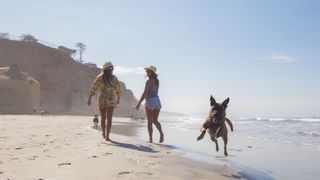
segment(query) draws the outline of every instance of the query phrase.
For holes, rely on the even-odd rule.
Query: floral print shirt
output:
[[[101,75],[98,75],[90,89],[89,94],[89,95],[93,96],[94,95],[99,91],[99,99],[98,104],[100,108],[104,108],[115,107],[117,99],[120,98],[121,93],[120,88],[120,84],[117,78],[113,75],[112,76],[110,82],[105,82],[103,78],[103,74],[99,74]]]

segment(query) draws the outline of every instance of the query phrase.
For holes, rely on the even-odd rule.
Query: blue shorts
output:
[[[161,107],[161,103],[159,97],[149,97],[151,98],[146,98],[146,102],[145,105],[147,109],[153,110],[157,109],[161,109],[162,105]]]

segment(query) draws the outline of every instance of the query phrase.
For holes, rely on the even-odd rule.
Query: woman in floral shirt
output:
[[[116,105],[120,103],[120,97],[121,93],[120,88],[120,84],[117,78],[113,75],[113,71],[114,67],[111,62],[107,62],[102,67],[103,71],[104,72],[99,75],[98,75],[90,89],[89,94],[88,101],[87,103],[89,107],[91,104],[91,99],[98,91],[99,93],[99,97],[98,104],[101,116],[101,121],[102,135],[107,141],[111,141],[109,137],[110,131],[111,131],[113,110],[116,106]],[[107,128],[105,127],[106,125],[106,118],[107,120]]]

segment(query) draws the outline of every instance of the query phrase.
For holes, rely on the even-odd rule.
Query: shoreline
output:
[[[92,117],[86,116],[54,116],[0,115],[0,142],[1,146],[0,163],[0,178],[7,179],[103,179],[107,176],[111,179],[120,179],[124,178],[133,179],[229,179],[239,179],[243,177],[233,169],[227,166],[215,165],[189,159],[176,152],[172,151],[169,145],[153,144],[142,141],[132,137],[136,130],[133,126],[124,125],[130,120],[123,118],[114,118],[113,131],[126,131],[128,136],[120,135],[114,132],[110,136],[113,142],[106,142],[101,136],[100,132],[92,128]]]
[[[239,176],[234,176],[237,180],[240,176],[243,179],[264,179],[268,180],[275,179],[299,179],[303,178],[312,179],[317,179],[320,174],[317,170],[320,159],[320,146],[316,145],[305,146],[305,145],[276,140],[268,140],[261,138],[249,138],[244,136],[247,129],[239,125],[243,122],[234,121],[235,132],[229,132],[229,137],[228,148],[229,156],[225,157],[223,154],[223,142],[221,138],[218,138],[220,149],[219,153],[215,151],[214,145],[207,134],[202,141],[196,141],[196,137],[199,135],[199,131],[196,127],[202,126],[193,121],[188,125],[189,129],[188,129],[183,126],[181,121],[173,119],[159,118],[167,138],[165,138],[165,143],[173,145],[172,151],[180,153],[182,156],[197,161],[217,165],[226,166],[236,171]],[[143,126],[141,130],[138,131],[137,137],[139,140],[148,138],[147,132],[146,123],[142,121]],[[158,138],[158,133],[155,129],[154,137]],[[140,124],[136,122],[133,124]],[[256,125],[259,127],[260,123]]]

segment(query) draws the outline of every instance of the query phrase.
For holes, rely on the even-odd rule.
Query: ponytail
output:
[[[157,74],[152,71],[151,72],[151,77],[154,78],[156,87],[159,87],[159,81],[157,76],[159,75]]]

